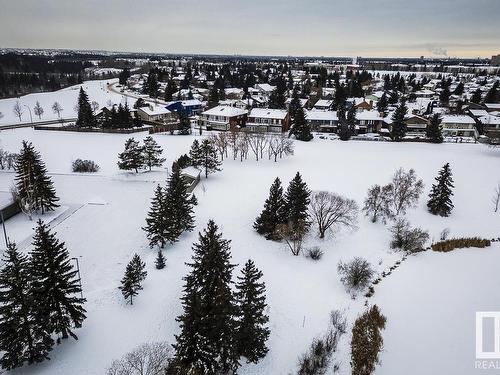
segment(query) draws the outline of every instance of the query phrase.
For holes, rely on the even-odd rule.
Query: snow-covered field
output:
[[[0,112],[4,117],[0,116],[0,125],[24,123],[31,123],[30,110],[34,122],[41,121],[58,120],[58,115],[52,111],[53,104],[57,101],[63,109],[61,113],[61,118],[76,118],[75,106],[77,102],[80,87],[83,87],[89,97],[90,102],[95,101],[99,104],[99,108],[106,106],[109,100],[114,104],[124,103],[126,98],[122,95],[107,89],[107,84],[117,82],[118,78],[106,80],[86,81],[82,84],[69,87],[58,91],[30,94],[18,98],[0,99]],[[20,104],[23,112],[21,122],[13,109],[18,100]],[[37,101],[39,102],[44,111],[40,119],[34,112],[34,108]]]
[[[222,172],[210,176],[197,187],[196,229],[165,251],[167,267],[160,271],[153,268],[156,251],[148,248],[142,227],[156,183],[165,183],[167,169],[137,175],[117,170],[116,159],[128,135],[84,134],[19,129],[0,132],[0,148],[17,152],[23,139],[32,141],[46,163],[64,207],[63,219],[54,218],[53,225],[60,238],[65,241],[72,256],[79,257],[88,318],[77,332],[79,341],[69,340],[52,350],[51,361],[11,372],[17,374],[103,374],[109,364],[141,343],[155,341],[173,342],[178,325],[175,319],[181,312],[180,298],[183,278],[188,269],[184,263],[191,258],[191,246],[210,217],[216,221],[226,238],[231,239],[233,262],[241,265],[250,257],[263,272],[267,288],[271,332],[268,356],[256,365],[242,365],[239,374],[290,374],[296,369],[297,359],[308,347],[313,338],[326,330],[330,310],[345,309],[351,323],[362,310],[365,299],[352,300],[343,288],[336,271],[338,261],[364,256],[380,271],[389,268],[402,254],[390,252],[388,227],[360,216],[359,229],[354,232],[343,232],[324,240],[309,238],[305,246],[320,245],[326,255],[318,262],[290,255],[282,244],[267,241],[253,232],[252,223],[261,210],[272,182],[278,175],[286,185],[298,170],[311,189],[333,191],[354,199],[361,206],[369,185],[387,183],[396,169],[413,167],[426,184],[426,196],[440,167],[449,161],[455,178],[455,209],[449,218],[434,217],[425,210],[426,197],[422,197],[418,207],[407,214],[411,223],[427,229],[435,240],[446,226],[454,236],[476,235],[489,237],[500,236],[500,213],[494,214],[490,199],[499,180],[500,152],[480,145],[448,144],[441,145],[380,142],[343,142],[316,138],[310,143],[296,142],[295,155],[276,163],[265,160],[225,161]],[[500,248],[495,245],[486,249],[468,249],[445,254],[424,253],[410,257],[390,276],[383,280],[370,302],[376,302],[389,320],[383,334],[386,344],[378,374],[474,374],[474,311],[500,309],[498,296]],[[147,262],[148,276],[134,306],[126,305],[117,288],[127,263],[136,251]],[[187,152],[195,136],[154,135],[165,151],[168,168],[179,155]],[[77,158],[90,158],[102,167],[96,175],[71,174],[71,161]],[[28,221],[20,215],[5,224],[16,242],[26,244]],[[350,374],[348,343],[350,338],[346,334],[335,357],[341,362],[341,374]],[[0,191],[8,193],[14,174],[0,172]],[[136,133],[135,139],[146,137],[147,133]]]

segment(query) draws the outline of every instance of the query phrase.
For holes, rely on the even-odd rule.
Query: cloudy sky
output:
[[[99,49],[121,51],[188,53],[282,55],[344,56],[429,56],[489,57],[500,52],[500,0],[238,0],[0,0],[0,47]]]

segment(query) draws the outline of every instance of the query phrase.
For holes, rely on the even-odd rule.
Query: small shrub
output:
[[[306,253],[306,257],[316,261],[321,259],[324,253],[318,246],[317,246],[307,249]]]
[[[407,220],[401,218],[397,220],[394,225],[391,229],[391,233],[393,234],[393,238],[390,245],[392,249],[400,249],[409,253],[413,253],[425,250],[425,244],[428,240],[429,236],[428,232],[423,230],[419,228],[411,228]]]
[[[370,283],[373,277],[374,273],[373,269],[368,261],[360,257],[356,257],[351,261],[347,263],[339,262],[338,267],[338,271],[341,276],[341,281],[349,292],[354,294],[359,291],[367,287]]]
[[[433,251],[444,252],[448,252],[458,248],[466,248],[473,247],[482,248],[491,246],[491,241],[487,239],[483,239],[478,237],[473,237],[471,238],[459,238],[442,241],[436,243],[431,246]]]
[[[72,164],[72,168],[73,172],[84,173],[91,173],[98,172],[100,168],[94,161],[88,160],[76,159]]]

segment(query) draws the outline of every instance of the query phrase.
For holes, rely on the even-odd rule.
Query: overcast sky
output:
[[[423,56],[443,55],[465,57],[489,57],[500,52],[500,0],[247,0],[0,0],[0,47],[96,49],[119,51],[182,53],[339,56]]]

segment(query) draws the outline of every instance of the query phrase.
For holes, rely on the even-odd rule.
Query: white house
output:
[[[245,125],[247,118],[248,111],[240,108],[229,106],[217,106],[201,113],[199,120],[200,124],[208,129],[227,131],[241,127]]]
[[[465,115],[447,115],[443,117],[441,125],[442,125],[442,132],[444,137],[478,137],[478,133],[476,128],[476,124],[473,118],[469,116]]]
[[[288,112],[286,110],[278,109],[257,108],[253,108],[250,112],[248,116],[248,120],[246,124],[246,128],[251,131],[277,132],[281,132],[289,130],[289,123],[290,121]]]

